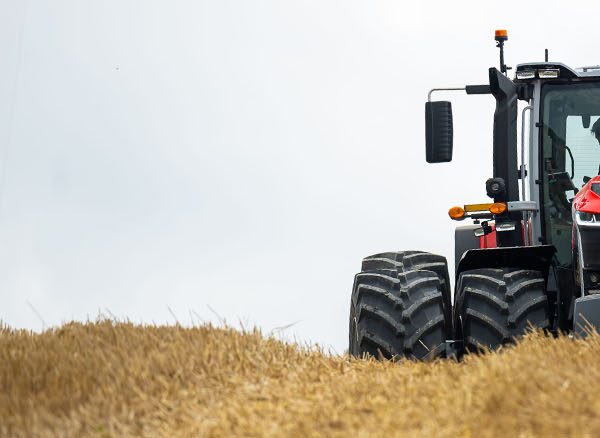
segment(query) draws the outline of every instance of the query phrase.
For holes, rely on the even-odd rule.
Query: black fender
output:
[[[514,247],[504,247],[467,250],[463,255],[456,270],[456,281],[462,272],[474,269],[487,268],[505,268],[510,267],[542,271],[546,279],[548,274],[556,248],[552,245],[540,245],[538,246]]]
[[[467,250],[474,249],[479,249],[480,245],[480,238],[474,234],[474,231],[482,227],[478,225],[467,225],[463,226],[460,226],[455,229],[455,256],[454,263],[455,271],[458,269],[459,263],[463,255]]]

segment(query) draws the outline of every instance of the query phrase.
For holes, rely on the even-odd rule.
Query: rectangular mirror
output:
[[[433,102],[426,102],[425,110],[426,126],[426,162],[431,163],[449,162],[452,160],[453,144],[453,124],[451,102],[447,101],[437,101]]]

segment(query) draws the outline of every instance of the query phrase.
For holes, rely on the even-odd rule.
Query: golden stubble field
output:
[[[600,436],[600,337],[594,336],[585,341],[567,338],[549,339],[538,333],[531,334],[516,346],[497,353],[469,357],[461,363],[450,361],[385,363],[324,354],[317,349],[287,344],[252,331],[243,333],[230,328],[162,326],[144,326],[106,321],[85,324],[73,323],[38,334],[0,327],[0,436],[362,436]]]

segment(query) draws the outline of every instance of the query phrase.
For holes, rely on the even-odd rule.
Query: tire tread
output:
[[[545,283],[542,272],[515,268],[486,269],[469,270],[461,274],[457,283],[459,287],[455,300],[455,324],[460,324],[461,331],[467,350],[477,351],[482,347],[493,349],[510,342],[525,334],[529,327],[544,329],[549,328],[548,307],[548,299],[545,292]]]
[[[446,329],[446,322],[442,285],[445,280],[437,272],[427,269],[414,269],[414,267],[430,267],[434,261],[436,271],[448,270],[443,257],[416,251],[394,253],[381,253],[367,257],[363,260],[361,273],[356,274],[352,295],[350,326],[350,354],[359,357],[366,355],[382,356],[387,359],[404,357],[420,359],[429,359],[442,356],[445,352],[444,343],[449,333]]]

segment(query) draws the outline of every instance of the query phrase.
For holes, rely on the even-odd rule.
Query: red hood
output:
[[[573,208],[578,211],[589,213],[600,213],[600,175],[594,177],[584,185],[574,198],[573,203]],[[594,184],[595,192],[592,188]]]

